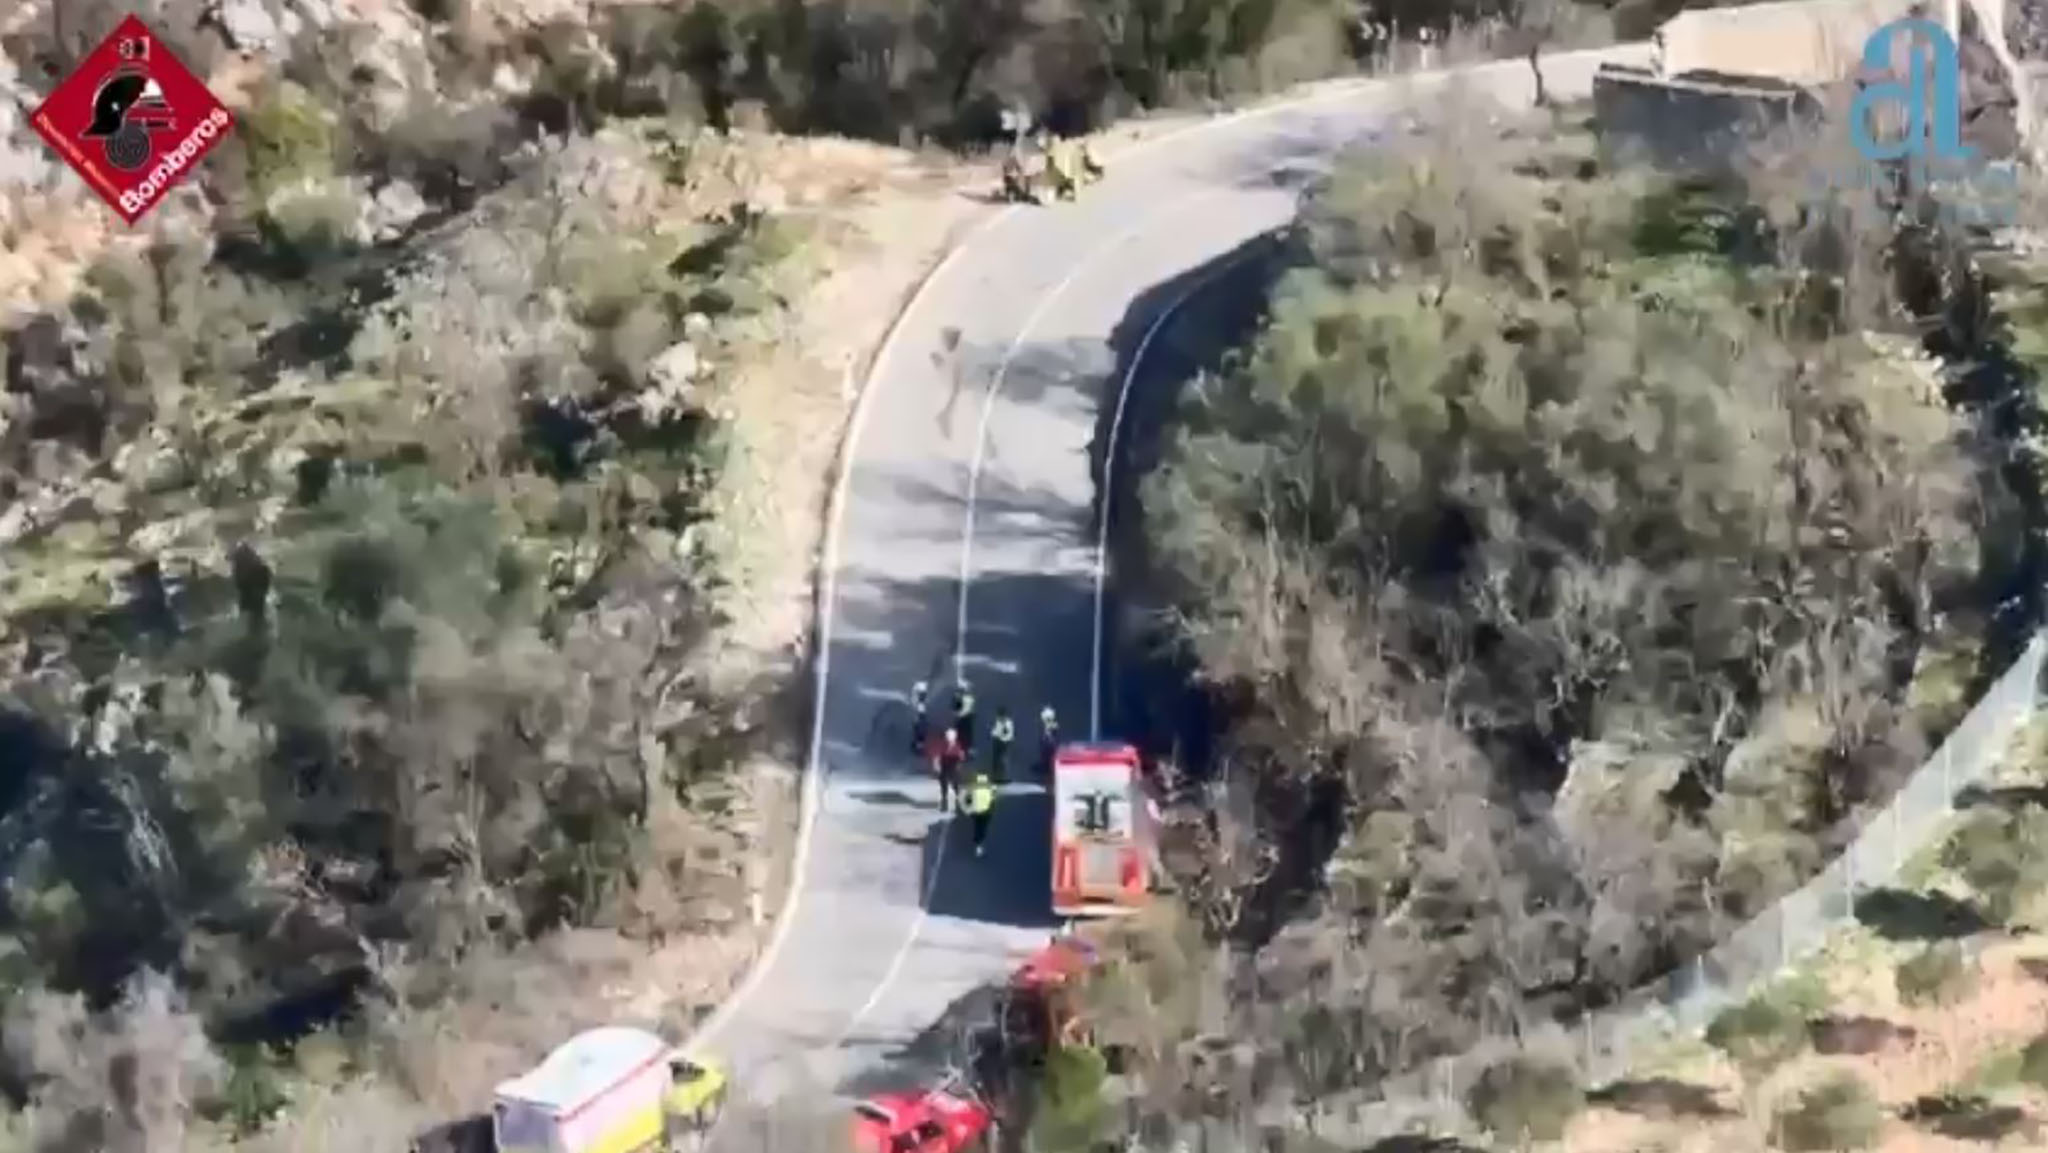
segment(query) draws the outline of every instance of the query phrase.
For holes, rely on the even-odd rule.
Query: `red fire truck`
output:
[[[1160,814],[1143,777],[1139,752],[1133,745],[1115,742],[1075,742],[1062,745],[1054,755],[1050,788],[1052,799],[1052,910],[1061,918],[1127,915],[1144,908],[1153,887],[1153,844]]]

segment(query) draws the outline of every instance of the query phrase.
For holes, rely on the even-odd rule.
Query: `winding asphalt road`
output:
[[[692,1042],[729,1062],[738,1093],[757,1102],[862,1092],[927,1075],[949,1040],[932,1023],[1047,939],[1048,804],[1041,788],[1015,783],[1002,790],[987,857],[977,860],[935,805],[934,785],[905,754],[908,686],[927,675],[941,689],[958,668],[974,682],[984,719],[1007,703],[1027,736],[1042,702],[1057,707],[1067,730],[1117,735],[1100,708],[1099,430],[1118,428],[1124,390],[1146,388],[1146,352],[1181,302],[1222,273],[1232,254],[1291,219],[1300,187],[1346,146],[1366,142],[1400,109],[1443,89],[1442,75],[1327,86],[1279,103],[1194,124],[1109,158],[1109,176],[1071,205],[998,210],[932,275],[878,355],[855,418],[822,571],[818,703],[796,889],[763,963]],[[1584,94],[1600,60],[1642,62],[1648,50],[1633,46],[1546,58],[1545,80],[1556,95]],[[1532,99],[1527,65],[1510,61],[1461,73],[1474,89],[1514,107]]]

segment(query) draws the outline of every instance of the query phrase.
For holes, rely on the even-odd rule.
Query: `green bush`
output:
[[[1777,1124],[1781,1147],[1795,1151],[1825,1151],[1869,1148],[1874,1142],[1886,1115],[1869,1087],[1856,1075],[1844,1072],[1802,1094],[1797,1102],[1778,1113]]]
[[[287,266],[302,273],[325,261],[356,250],[362,205],[346,187],[312,187],[276,196],[267,204],[260,219],[261,231],[271,252]]]
[[[1758,996],[1743,1004],[1726,1010],[1711,1023],[1706,1033],[1708,1043],[1726,1054],[1748,1073],[1765,1072],[1800,1053],[1810,1040],[1806,1013],[1785,999]]]
[[[218,1103],[223,1119],[235,1132],[245,1135],[256,1133],[291,1103],[275,1055],[260,1045],[230,1047],[224,1054],[229,1064],[228,1076]]]
[[[1902,1003],[1914,1007],[1950,1004],[1967,994],[1974,985],[1975,968],[1958,943],[1940,942],[1926,948],[1899,964],[1895,971],[1895,984]]]
[[[301,181],[331,178],[337,169],[337,134],[334,123],[316,97],[296,84],[285,82],[254,100],[237,125],[245,151],[249,184],[259,201],[267,200],[276,191]]]
[[[1078,1153],[1097,1148],[1114,1119],[1104,1094],[1110,1070],[1102,1053],[1089,1047],[1059,1047],[1048,1053],[1039,1090],[1040,1098],[1031,1133],[1036,1147],[1050,1153]]]
[[[1556,1062],[1521,1058],[1501,1062],[1484,1071],[1469,1093],[1467,1103],[1475,1117],[1496,1137],[1519,1143],[1556,1140],[1585,1104],[1585,1096],[1572,1069]]]
[[[1984,811],[1963,824],[1943,846],[1942,863],[1959,874],[1982,899],[1987,912],[2001,924],[2009,921],[2023,904],[2048,886],[2048,810],[2031,804],[2018,812]]]
[[[2029,1043],[2021,1050],[2018,1073],[2019,1081],[2037,1088],[2048,1089],[2048,1034],[2044,1034]]]

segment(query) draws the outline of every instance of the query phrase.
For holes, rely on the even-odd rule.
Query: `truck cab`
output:
[[[1141,758],[1136,746],[1120,742],[1069,742],[1058,747],[1053,759],[1051,784],[1053,861],[1050,904],[1056,917],[1075,918],[1130,915],[1146,907],[1153,888],[1153,844],[1159,812],[1141,770]]]

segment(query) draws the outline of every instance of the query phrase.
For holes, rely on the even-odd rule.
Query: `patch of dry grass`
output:
[[[2036,898],[2013,919],[2023,929],[1982,934],[1962,943],[1976,977],[1970,990],[1947,1004],[1913,1006],[1902,1002],[1897,986],[1896,967],[1925,948],[1925,942],[1888,940],[1860,925],[1839,933],[1796,970],[1825,985],[1830,1018],[1882,1021],[1892,1032],[1869,1052],[1825,1054],[1810,1049],[1777,1068],[1746,1096],[1738,1069],[1705,1043],[1682,1043],[1638,1066],[1632,1082],[1668,1081],[1688,1088],[1687,1097],[1713,1102],[1714,1114],[1598,1103],[1577,1118],[1559,1148],[1578,1153],[1692,1153],[1768,1147],[1767,1117],[1835,1074],[1852,1073],[1868,1085],[1890,1115],[1872,1148],[1883,1153],[1946,1153],[1951,1150],[2040,1149],[2048,1139],[2048,1092],[2019,1082],[2017,1053],[2048,1028],[2048,906]],[[2047,763],[2048,722],[2037,720],[2017,734],[1996,785],[2035,785]],[[1913,889],[1968,898],[1969,888],[1930,853],[1910,877]]]

